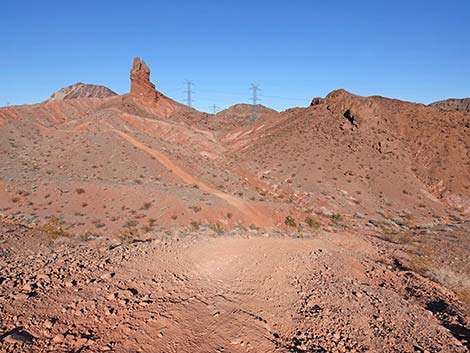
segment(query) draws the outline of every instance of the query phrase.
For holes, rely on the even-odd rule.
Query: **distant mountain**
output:
[[[450,111],[457,111],[470,113],[470,98],[464,98],[462,99],[450,99],[434,102],[429,105],[443,110]]]
[[[117,95],[115,92],[105,86],[81,83],[77,83],[64,88],[59,90],[50,96],[49,101],[67,100],[71,99],[86,98],[104,98]]]

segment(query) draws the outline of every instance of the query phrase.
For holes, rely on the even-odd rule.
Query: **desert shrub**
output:
[[[152,204],[152,202],[147,202],[143,204],[142,208],[143,210],[147,210],[151,208]]]
[[[100,219],[96,219],[92,221],[92,224],[94,224],[96,228],[101,228],[105,227],[105,225]]]
[[[342,216],[338,213],[334,213],[329,216],[330,219],[336,222],[342,221],[343,220]]]
[[[128,220],[124,225],[124,227],[128,228],[132,228],[137,226],[138,224],[139,223],[135,220]]]
[[[194,221],[194,220],[190,222],[192,223],[190,223],[192,228],[195,230],[199,230],[200,224],[200,222]]]
[[[288,216],[286,217],[284,222],[286,226],[292,227],[296,227],[297,226],[296,223],[295,219],[291,216]]]
[[[56,217],[52,216],[41,228],[42,230],[54,238],[56,238],[60,236],[67,236],[68,234],[63,228],[63,222]]]
[[[440,283],[456,291],[464,292],[465,291],[470,291],[470,279],[466,276],[458,273],[449,268],[443,267],[436,267],[438,266],[428,264],[427,268],[424,274],[427,278],[429,278],[436,282]]]
[[[309,227],[315,229],[319,229],[321,225],[321,223],[310,217],[306,217],[305,221]]]
[[[468,305],[470,305],[470,289],[459,289],[461,290],[456,290],[457,295],[461,301],[467,304]]]
[[[211,223],[210,225],[209,223],[209,228],[219,235],[223,234],[224,230],[223,226],[221,224],[217,223]]]
[[[80,195],[81,194],[85,193],[85,190],[82,188],[78,188],[74,191],[76,191],[76,193]]]
[[[196,213],[200,212],[202,209],[200,206],[190,206],[189,208],[191,209]]]
[[[143,225],[141,228],[144,233],[148,233],[154,230],[153,229],[153,228],[147,225]]]

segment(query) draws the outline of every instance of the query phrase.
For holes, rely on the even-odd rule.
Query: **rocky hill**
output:
[[[435,102],[429,105],[446,111],[458,111],[463,112],[470,113],[470,98],[464,98],[462,99],[449,99],[436,102]]]
[[[362,97],[340,89],[313,100],[311,106],[278,112],[265,107],[244,105],[236,105],[212,116],[173,101],[158,90],[150,80],[150,69],[143,60],[135,57],[130,73],[130,93],[89,99],[91,91],[62,94],[62,99],[53,99],[39,104],[0,108],[0,351],[12,352],[111,352],[248,352],[468,352],[470,332],[470,238],[470,115],[382,97]]]
[[[77,83],[61,89],[51,95],[48,101],[55,101],[75,99],[84,98],[104,98],[118,95],[114,91],[104,86],[89,84],[81,83]]]

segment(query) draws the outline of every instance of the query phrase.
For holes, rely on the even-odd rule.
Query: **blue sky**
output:
[[[117,0],[37,1],[4,0],[0,9],[0,105],[33,103],[44,100],[57,89],[79,81],[105,85],[121,94],[129,90],[129,70],[134,56],[141,56],[152,69],[152,80],[161,91],[179,101],[184,99],[184,79],[194,80],[194,106],[201,110],[209,110],[214,103],[221,109],[233,104],[250,102],[250,83],[259,83],[261,103],[279,110],[294,106],[306,106],[314,96],[323,96],[333,89],[342,88],[361,95],[380,95],[412,101],[427,103],[444,98],[470,96],[470,0],[426,1],[414,0],[336,1],[293,0],[287,1],[208,1],[121,1]]]

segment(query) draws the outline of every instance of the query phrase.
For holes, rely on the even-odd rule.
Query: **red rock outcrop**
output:
[[[149,103],[155,102],[156,103],[162,95],[162,94],[155,89],[155,85],[150,81],[150,70],[144,61],[137,57],[133,60],[133,66],[130,73],[131,87],[130,91],[130,95],[137,98]]]
[[[135,98],[154,114],[162,118],[169,118],[175,111],[184,107],[183,105],[169,98],[160,92],[156,90],[155,85],[150,80],[150,69],[143,60],[138,57],[134,58],[132,69],[130,73],[131,87],[129,96]]]

